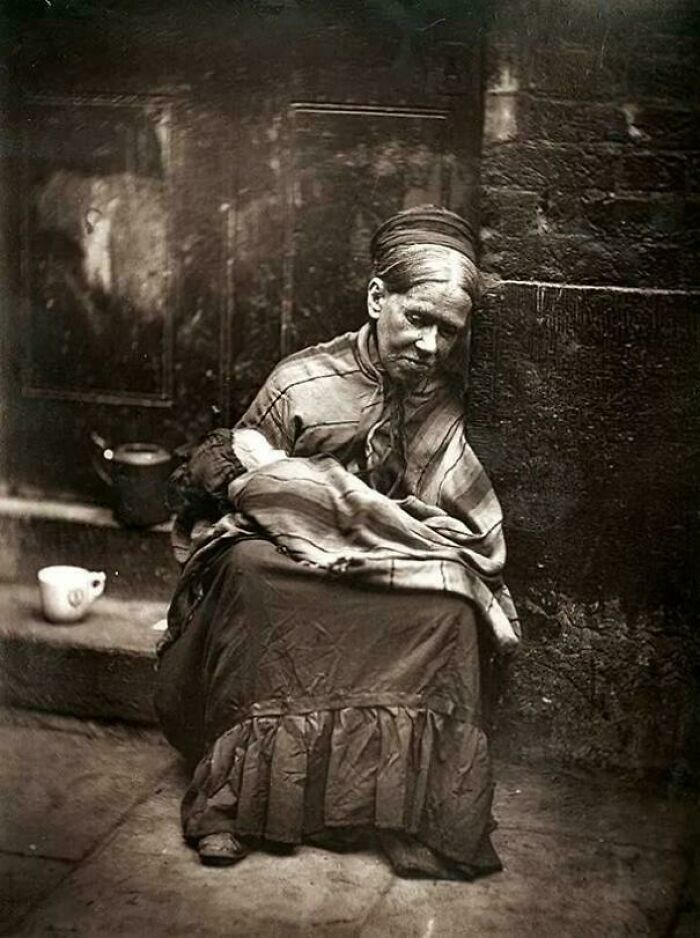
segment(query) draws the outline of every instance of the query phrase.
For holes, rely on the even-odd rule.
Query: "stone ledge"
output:
[[[0,582],[33,584],[36,572],[42,566],[58,563],[74,564],[107,572],[108,592],[129,599],[136,595],[151,600],[169,600],[179,573],[170,547],[169,524],[140,529],[124,527],[115,522],[109,510],[99,506],[40,499],[0,496]]]
[[[83,717],[153,723],[155,719],[152,704],[153,678],[156,645],[163,633],[151,627],[165,617],[167,604],[145,600],[123,600],[107,597],[99,599],[83,622],[69,625],[53,625],[44,621],[40,611],[36,588],[20,584],[0,584],[0,704]]]
[[[26,497],[6,495],[0,495],[0,517],[12,517],[53,521],[60,521],[120,529],[124,528],[115,519],[111,510],[99,505],[33,497]],[[143,530],[149,532],[169,533],[173,523],[167,522]]]

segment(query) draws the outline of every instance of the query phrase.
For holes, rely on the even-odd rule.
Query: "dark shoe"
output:
[[[227,866],[235,864],[245,857],[249,852],[248,848],[243,845],[229,831],[207,835],[199,839],[197,846],[200,861],[203,865],[218,866]]]
[[[438,880],[457,880],[465,878],[465,874],[436,852],[411,836],[399,831],[383,830],[379,833],[380,843],[397,876],[404,878],[426,878]]]

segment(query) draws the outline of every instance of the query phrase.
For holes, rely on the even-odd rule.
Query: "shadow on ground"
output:
[[[682,905],[688,873],[690,803],[622,787],[609,780],[543,772],[511,764],[499,766],[495,840],[505,871],[471,884],[397,879],[382,856],[370,851],[340,854],[304,847],[289,857],[255,853],[234,868],[205,869],[181,839],[177,812],[185,781],[180,764],[154,731],[111,727],[62,718],[6,711],[0,724],[0,798],[0,935],[239,936],[267,938],[308,935],[367,938],[443,938],[490,935],[508,937],[690,936],[689,904]]]

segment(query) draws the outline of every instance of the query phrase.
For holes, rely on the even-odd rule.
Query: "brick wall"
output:
[[[500,743],[512,752],[667,773],[680,780],[689,777],[694,750],[697,758],[699,641],[691,610],[697,609],[697,479],[699,475],[698,292],[699,269],[693,247],[698,225],[698,73],[689,4],[615,0],[498,2],[488,41],[481,214],[484,266],[504,279],[474,323],[470,408],[472,440],[498,486],[508,522],[511,576],[519,596],[527,640],[500,713]]]
[[[700,221],[699,124],[694,106],[700,99],[700,79],[690,22],[682,17],[682,5],[673,0],[663,6],[638,0],[614,3],[576,2],[531,2],[498,4],[499,17],[492,32],[489,58],[483,175],[483,235],[487,262],[507,278],[590,284],[613,284],[670,288],[699,285],[700,271],[688,247]],[[666,9],[658,21],[648,12],[654,9]]]

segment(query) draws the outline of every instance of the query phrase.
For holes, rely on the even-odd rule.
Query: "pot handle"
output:
[[[92,442],[99,451],[99,455],[93,453],[91,458],[93,467],[100,478],[109,486],[113,486],[113,479],[110,473],[105,467],[104,463],[110,463],[113,458],[113,452],[104,439],[95,431],[90,432],[90,438]]]

